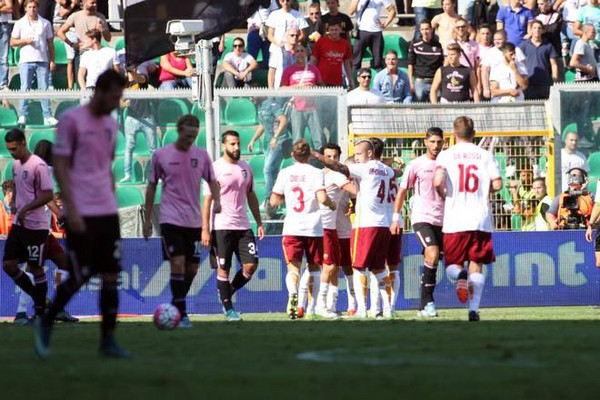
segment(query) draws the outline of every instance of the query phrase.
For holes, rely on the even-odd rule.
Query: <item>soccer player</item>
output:
[[[210,221],[202,221],[200,206],[201,179],[207,182],[214,202],[213,209],[216,214],[221,210],[219,190],[209,155],[206,151],[194,145],[200,126],[198,118],[192,115],[183,115],[177,122],[178,137],[176,141],[156,151],[152,158],[145,200],[145,218],[143,234],[146,239],[152,234],[152,212],[156,189],[159,179],[163,182],[160,204],[160,214],[159,219],[163,244],[163,257],[169,260],[171,269],[170,284],[172,295],[172,304],[177,307],[182,317],[179,326],[181,328],[193,328],[186,311],[186,297],[198,270],[202,246],[210,247]]]
[[[109,114],[119,106],[126,81],[117,71],[109,70],[99,75],[92,99],[87,105],[70,109],[61,117],[57,129],[54,150],[54,170],[63,198],[67,237],[67,245],[72,273],[66,281],[57,288],[56,294],[43,318],[36,319],[35,340],[35,350],[40,358],[48,358],[50,350],[49,346],[51,330],[55,318],[73,296],[93,275],[100,274],[102,285],[100,296],[100,309],[102,316],[100,353],[105,356],[119,358],[130,358],[131,354],[117,344],[114,337],[118,305],[117,279],[121,268],[121,242],[117,203],[114,188],[114,177],[111,170],[118,131],[118,124]]]
[[[353,200],[348,192],[344,192],[338,208],[336,220],[336,227],[338,236],[340,243],[340,252],[341,250],[340,265],[346,278],[347,310],[349,316],[354,316],[356,312],[356,303],[353,276],[350,241],[352,226],[352,222],[350,218],[350,213],[353,213]],[[328,301],[329,308],[335,312],[336,311],[338,276],[335,276],[333,282],[334,291],[332,293],[332,299]]]
[[[328,305],[328,296],[336,297],[337,281],[341,259],[341,249],[337,231],[337,217],[340,202],[345,191],[356,196],[355,187],[346,176],[338,172],[325,168],[324,173],[325,186],[327,195],[336,206],[335,211],[324,205],[320,206],[324,234],[323,239],[323,266],[319,277],[319,271],[313,271],[309,272],[315,282],[319,280],[319,289],[316,295],[316,299],[309,308],[307,315],[315,314],[325,318],[336,318],[337,314]],[[341,148],[336,144],[327,144],[320,149],[320,153],[325,157],[338,162],[341,154]],[[303,302],[299,302],[299,306],[303,306]]]
[[[239,133],[235,131],[225,131],[222,136],[222,142],[224,155],[213,163],[213,168],[217,184],[220,189],[221,205],[222,209],[220,213],[214,215],[212,237],[212,256],[216,257],[217,273],[217,288],[228,321],[240,321],[241,317],[233,307],[231,299],[232,295],[250,281],[258,265],[258,254],[254,234],[251,229],[246,207],[248,205],[257,224],[257,232],[260,240],[264,237],[264,231],[261,219],[258,199],[254,191],[254,180],[251,167],[241,159]],[[210,220],[211,205],[213,198],[211,194],[206,194],[204,198],[204,206],[203,215],[205,222]],[[243,267],[236,274],[232,282],[229,281],[229,271],[231,267],[234,253]],[[209,188],[205,186],[205,193]]]
[[[391,209],[390,205],[393,201],[391,194],[395,185],[395,171],[381,161],[383,150],[383,142],[377,138],[359,140],[355,146],[355,160],[356,164],[346,165],[328,159],[315,152],[311,154],[329,168],[354,178],[358,186],[356,212],[351,239],[353,274],[355,291],[357,303],[356,317],[366,317],[366,300],[367,278],[365,272],[368,268],[376,279],[383,306],[383,317],[392,318],[390,301],[388,290],[390,285],[389,276],[386,270],[386,260],[390,239]]]
[[[440,196],[445,199],[443,226],[443,245],[446,273],[450,281],[456,283],[458,299],[465,304],[472,292],[469,304],[469,321],[479,321],[479,307],[486,278],[482,273],[482,265],[495,261],[491,233],[493,228],[489,203],[489,193],[502,189],[502,180],[500,172],[492,153],[484,150],[473,143],[475,133],[473,122],[470,118],[463,116],[455,119],[453,127],[456,144],[447,150],[440,153],[437,158],[434,185]],[[468,272],[464,267],[464,262],[468,262]]]
[[[14,159],[13,170],[15,189],[13,200],[16,211],[12,227],[6,240],[3,258],[3,269],[23,291],[33,298],[35,315],[40,317],[46,309],[47,280],[43,265],[44,246],[49,233],[47,216],[44,207],[53,197],[53,184],[48,166],[42,159],[28,151],[24,133],[18,129],[12,129],[5,136],[6,147]],[[21,260],[25,260],[34,278],[32,282],[26,273],[17,266]]]
[[[444,145],[443,131],[439,128],[433,127],[427,130],[425,139],[426,153],[409,163],[406,171],[403,177],[393,211],[391,230],[392,234],[397,234],[402,231],[403,223],[401,211],[409,190],[413,190],[413,195],[410,201],[411,205],[411,223],[416,236],[423,247],[424,261],[424,268],[421,277],[421,300],[418,315],[424,317],[436,317],[437,313],[433,296],[436,284],[436,275],[443,238],[442,229],[444,202],[435,189],[433,182],[437,157]]]
[[[305,139],[298,139],[293,146],[292,155],[296,162],[292,166],[282,169],[277,177],[270,200],[271,207],[279,207],[285,201],[287,211],[284,222],[282,244],[288,270],[285,281],[289,296],[287,308],[287,313],[290,319],[297,319],[299,275],[303,257],[305,254],[309,271],[318,271],[322,263],[323,247],[323,227],[319,202],[333,210],[337,208],[326,193],[324,183],[324,175],[322,171],[308,164],[311,154],[311,149]]]

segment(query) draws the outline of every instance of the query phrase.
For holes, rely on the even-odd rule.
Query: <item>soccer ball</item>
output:
[[[181,315],[178,309],[173,305],[168,303],[164,303],[156,307],[153,317],[154,325],[160,330],[172,330],[178,327],[181,319]]]

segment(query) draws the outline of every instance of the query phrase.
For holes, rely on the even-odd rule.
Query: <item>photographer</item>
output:
[[[589,192],[586,188],[587,184],[587,172],[579,167],[575,167],[567,171],[568,175],[568,189],[556,197],[546,213],[546,218],[551,230],[583,229],[588,227],[593,204],[592,198]]]

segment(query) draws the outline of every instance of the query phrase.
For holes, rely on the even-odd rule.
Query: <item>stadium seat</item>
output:
[[[4,167],[4,169],[2,175],[4,180],[13,179],[13,173],[12,169],[14,161],[15,160],[11,159],[9,160],[8,160]]]
[[[119,209],[120,208],[141,205],[144,203],[144,198],[142,194],[138,188],[130,186],[118,186],[116,189],[116,196]]]
[[[201,126],[204,126],[205,118],[205,111],[200,108],[198,102],[194,102],[191,109],[191,114],[197,116],[201,123]]]
[[[54,129],[47,130],[35,131],[29,136],[27,145],[30,152],[33,152],[37,143],[43,140],[47,140],[54,143],[55,139],[55,133]]]
[[[567,68],[565,71],[565,83],[572,83],[576,80],[575,79],[576,72],[574,68]]]
[[[67,75],[62,71],[56,70],[52,72],[52,84],[54,89],[68,89],[68,82]]]
[[[593,195],[595,195],[597,187],[598,179],[600,179],[600,174],[596,173],[595,175],[590,175],[588,178],[588,188],[589,192]]]
[[[13,50],[13,61],[15,66],[18,66],[20,58],[20,51],[21,47],[14,47]]]
[[[14,60],[14,50],[12,46],[9,46],[8,63],[9,67],[13,67],[17,65]]]
[[[27,106],[28,108],[27,123],[26,125],[31,128],[42,128],[47,126],[44,123],[44,118],[42,109],[40,101],[30,101]]]
[[[265,201],[266,188],[262,182],[260,183],[255,184],[254,191],[257,197],[259,204],[259,205],[263,206],[262,205]],[[249,216],[251,220],[252,218],[251,214],[250,213]]]
[[[65,43],[60,39],[56,37],[54,38],[55,58],[55,63],[58,65],[67,65],[68,61],[66,51]]]
[[[59,119],[62,114],[69,109],[80,105],[80,102],[77,100],[63,100],[65,101],[60,101],[54,113],[55,119]]]
[[[162,191],[162,184],[158,183],[160,184],[157,184],[156,189],[154,200],[154,204],[160,204],[160,202]]]
[[[233,98],[228,101],[224,111],[224,123],[228,125],[245,126],[257,124],[257,112],[256,107],[250,99],[246,98]]]
[[[144,133],[140,131],[140,132],[137,133],[136,138],[136,143],[134,148],[133,153],[138,156],[148,157],[150,154],[148,144],[146,137]]]
[[[125,38],[123,37],[119,37],[121,38],[118,38],[115,44],[115,49],[117,52],[122,49],[125,48]]]
[[[235,129],[240,135],[241,154],[246,155],[255,155],[263,153],[261,144],[261,140],[257,140],[254,144],[252,153],[248,151],[247,147],[255,133],[256,129],[255,127],[241,127],[236,129]]]
[[[261,87],[266,87],[268,86],[268,82],[267,78],[268,74],[268,69],[264,68],[259,69],[255,70],[252,73],[252,84]]]
[[[0,126],[4,129],[10,128],[16,126],[18,119],[18,115],[16,110],[11,104],[8,108],[0,107]]]
[[[165,99],[160,102],[158,109],[158,125],[162,127],[168,126],[175,125],[177,121],[181,116],[189,113],[190,109],[188,105],[184,100],[180,99]]]
[[[386,52],[389,50],[395,50],[398,54],[398,60],[406,59],[408,54],[408,44],[401,34],[385,34],[384,37],[384,47],[383,56],[385,57]]]
[[[588,162],[590,170],[589,171],[590,175],[596,175],[596,176],[600,175],[600,152],[593,152],[588,158]]]
[[[9,131],[4,129],[0,129],[0,158],[8,158],[12,157],[6,147],[6,143],[4,139],[5,135]]]
[[[123,156],[125,148],[125,140],[123,132],[119,131],[117,135],[116,146],[115,152],[115,156],[120,157],[118,156]]]
[[[195,144],[196,142],[196,146],[206,149],[206,131],[205,127],[202,127],[199,132]]]
[[[144,178],[143,169],[141,164],[135,157],[132,161],[132,166],[131,181],[127,184],[137,184],[142,183]],[[118,157],[113,163],[112,169],[114,176],[116,182],[119,182],[124,176],[124,158]]]
[[[291,157],[283,160],[281,165],[281,169],[288,167],[294,164],[295,160]]]
[[[248,162],[253,172],[255,182],[258,183],[263,183],[264,181],[264,156],[260,155],[262,156],[255,156],[249,159]]]
[[[173,127],[169,127],[163,135],[162,138],[161,146],[163,147],[175,142],[177,139],[178,135],[177,130]]]

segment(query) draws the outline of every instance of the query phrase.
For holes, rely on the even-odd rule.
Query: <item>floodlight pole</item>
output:
[[[199,79],[196,96],[203,107],[205,114],[206,144],[206,150],[211,157],[216,157],[215,152],[214,127],[213,97],[211,73],[212,41],[208,40],[201,40],[197,43],[195,52],[196,62],[196,66]]]

